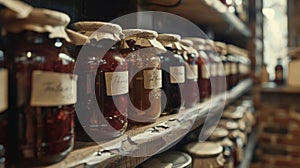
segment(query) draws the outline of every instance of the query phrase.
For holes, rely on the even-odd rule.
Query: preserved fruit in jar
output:
[[[11,66],[9,77],[10,89],[9,87],[10,101],[10,106],[9,120],[12,121],[10,143],[12,144],[9,151],[10,159],[16,164],[25,167],[35,165],[40,165],[53,163],[62,159],[72,150],[74,142],[74,131],[73,127],[74,105],[76,102],[76,88],[77,76],[72,74],[75,60],[69,56],[64,45],[66,40],[69,40],[64,27],[69,23],[70,19],[67,15],[59,12],[43,9],[34,8],[27,17],[21,19],[16,16],[16,13],[8,9],[4,10],[1,16],[3,23],[3,31],[7,38],[6,48],[8,61]]]
[[[179,41],[182,38],[178,35],[174,34],[159,34],[158,36],[158,40],[168,51],[161,56],[163,73],[163,90],[166,96],[166,106],[164,110],[163,114],[170,114],[179,112],[180,108],[184,106],[184,99],[182,93],[184,92],[185,74],[185,62],[181,55],[180,56],[179,52],[181,48]]]
[[[157,118],[161,115],[162,107],[161,97],[162,77],[161,62],[160,57],[157,55],[166,51],[164,47],[156,40],[157,36],[157,32],[149,30],[137,29],[127,29],[123,30],[124,36],[122,48],[123,57],[125,58],[128,63],[129,71],[129,95],[131,102],[128,115],[129,121],[133,124],[146,124],[150,123],[155,122]]]
[[[77,22],[72,25],[72,29],[90,38],[81,48],[82,43],[81,39],[78,35],[78,42],[77,50],[81,49],[77,58],[76,71],[78,75],[78,85],[79,93],[78,102],[76,106],[77,114],[76,123],[78,127],[77,130],[77,139],[83,141],[89,141],[93,140],[97,141],[109,139],[122,135],[125,131],[127,127],[128,93],[128,66],[120,51],[120,35],[122,30],[120,26],[115,24],[103,22]]]

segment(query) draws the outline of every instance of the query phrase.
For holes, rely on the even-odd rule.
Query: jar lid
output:
[[[237,110],[233,112],[229,110],[225,110],[222,116],[222,118],[229,119],[238,120],[243,118],[244,114],[242,111],[238,110]]]
[[[214,45],[214,41],[210,39],[206,39],[205,44],[205,49],[211,51],[209,50],[214,50],[215,46]]]
[[[226,129],[221,127],[217,127],[213,132],[210,137],[209,139],[213,140],[221,138],[223,138],[227,137],[229,133],[227,129],[226,131]]]
[[[84,35],[90,37],[88,38],[93,38],[99,41],[100,40],[107,39],[115,41],[119,41],[122,33],[122,29],[119,25],[111,23],[105,22],[99,22],[87,21],[83,21],[81,22],[77,22],[71,25],[72,29]]]
[[[159,163],[170,164],[171,166],[171,168],[183,168],[187,167],[192,164],[192,160],[191,156],[187,154],[182,152],[172,151],[168,151],[153,157],[153,158],[146,162],[144,163],[152,166],[150,167],[159,167],[152,161]],[[158,159],[160,162],[160,163],[154,160]],[[151,162],[151,164],[147,163],[150,162]],[[144,164],[141,166],[143,167]]]
[[[184,53],[183,52],[184,56],[184,57],[188,57],[185,55],[185,51],[187,54],[195,54],[195,56],[199,56],[198,52],[196,52],[198,51],[191,46],[193,46],[193,42],[191,40],[185,39],[181,39],[180,42],[182,50]],[[185,58],[186,60],[189,58]]]
[[[151,168],[155,167],[164,168],[172,168],[173,164],[172,166],[172,163],[166,163],[160,162],[162,161],[157,158],[152,158],[148,160],[142,164],[141,163],[141,168]]]
[[[176,34],[159,34],[157,39],[164,47],[169,48],[180,50],[182,50],[182,48],[179,42],[181,40],[181,36]]]
[[[228,43],[227,48],[228,53],[241,56],[246,57],[248,57],[249,53],[247,50],[243,49],[233,45],[229,44]]]
[[[70,17],[66,14],[61,12],[45,9],[38,8],[34,8],[29,14],[27,17],[23,18],[18,18],[15,12],[9,9],[6,9],[2,11],[0,16],[3,23],[3,32],[2,30],[3,35],[6,35],[8,31],[9,32],[14,33],[18,33],[24,30],[29,30],[41,33],[49,32],[49,38],[62,38],[68,41],[69,41],[69,38],[66,33],[65,28],[68,24],[70,21]]]
[[[232,121],[220,120],[219,125],[223,127],[229,131],[235,130],[239,129],[239,126],[237,122]]]
[[[24,18],[28,16],[31,12],[33,9],[33,7],[21,1],[17,0],[0,0],[0,4],[4,5],[4,6],[13,11],[14,11],[17,18]]]
[[[217,52],[219,52],[225,55],[226,53],[227,55],[227,48],[226,43],[217,41],[217,42],[214,43],[216,48]]]
[[[130,40],[133,40],[135,45],[146,47],[153,47],[155,48],[157,52],[161,53],[166,52],[166,50],[162,44],[158,41],[157,40],[158,35],[156,31],[151,30],[137,29],[125,29],[127,30],[123,30],[122,32],[124,35],[123,39],[125,42],[122,43],[122,48],[129,48],[129,47],[126,42],[126,41]]]
[[[88,41],[88,37],[84,35],[74,31],[70,29],[66,29],[66,31],[70,39],[70,42],[75,45],[78,46],[83,45]]]
[[[218,155],[222,152],[223,148],[222,147],[219,143],[205,142],[195,142],[191,143],[186,146],[186,150],[190,153],[196,156],[202,157],[206,157]]]
[[[194,37],[189,37],[187,38],[183,38],[186,39],[191,40],[193,43],[193,48],[195,48],[197,50],[201,50],[199,51],[205,50],[205,39]]]

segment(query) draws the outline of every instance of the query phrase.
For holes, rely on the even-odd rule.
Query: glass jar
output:
[[[242,80],[246,79],[250,77],[251,61],[247,56],[241,56],[237,59],[239,59],[239,69],[240,75],[239,79]]]
[[[157,118],[161,115],[162,107],[161,96],[162,78],[161,63],[160,56],[156,55],[166,51],[164,47],[156,40],[157,36],[157,32],[149,30],[135,29],[126,29],[128,30],[123,30],[124,36],[122,48],[123,57],[125,58],[128,63],[129,71],[129,77],[130,81],[129,86],[129,96],[131,101],[131,105],[129,107],[129,111],[128,118],[132,124],[146,124],[155,122]]]
[[[237,47],[236,47],[232,45],[227,45],[228,55],[227,53],[228,60],[230,64],[230,75],[229,77],[230,89],[234,87],[238,84],[239,80],[239,63],[238,58],[235,53],[236,53]]]
[[[222,42],[215,42],[216,49],[219,57],[220,60],[221,58],[221,62],[219,64],[218,70],[219,78],[218,82],[220,85],[219,86],[219,92],[222,93],[228,90],[229,81],[228,78],[230,74],[230,66],[228,62],[228,60],[226,56],[227,52],[226,44]],[[222,84],[219,83],[224,83]]]
[[[233,151],[234,165],[234,167],[238,166],[243,159],[244,149],[243,150],[244,144],[242,138],[242,134],[239,130],[239,124],[233,121],[224,120],[220,120],[219,125],[224,128],[228,130],[229,132],[229,139],[233,142],[235,147]]]
[[[218,66],[220,61],[217,57],[217,54],[214,47],[214,42],[212,40],[208,39],[207,39],[205,43],[205,48],[206,48],[205,52],[207,53],[208,57],[210,60],[210,83],[211,81],[210,88],[210,95],[214,95],[218,94],[218,85],[219,87],[218,80]]]
[[[99,141],[109,139],[120,136],[125,132],[128,123],[127,119],[128,111],[128,65],[120,51],[120,35],[122,30],[119,25],[102,22],[77,22],[72,25],[72,28],[76,31],[81,33],[89,38],[81,49],[77,58],[76,71],[78,75],[78,87],[79,91],[78,102],[76,106],[77,120],[76,118],[77,130],[77,139],[84,141]],[[79,43],[77,47],[79,50],[82,44],[83,43]]]
[[[175,151],[168,151],[163,153],[162,153],[155,156],[145,162],[140,166],[137,167],[140,168],[150,168],[154,167],[156,168],[163,167],[182,168],[192,168],[192,160],[191,156],[186,153]]]
[[[186,38],[192,41],[193,43],[194,48],[198,51],[199,56],[197,61],[198,67],[198,85],[199,91],[200,101],[202,101],[209,96],[210,88],[210,65],[210,61],[206,53],[205,52],[205,39],[203,39],[194,37],[192,38]]]
[[[185,102],[185,106],[189,108],[190,107],[194,107],[199,100],[198,81],[198,66],[197,62],[198,58],[198,54],[196,50],[191,46],[193,46],[193,42],[191,40],[183,39],[181,40],[180,41],[182,50],[180,51],[181,55],[185,61],[186,71],[184,87],[183,96]]]
[[[43,9],[36,8],[25,18],[19,19],[13,11],[9,10],[4,10],[1,16],[3,23],[3,31],[7,39],[6,50],[8,61],[11,66],[9,77],[10,107],[11,135],[10,143],[12,144],[9,150],[10,158],[17,165],[24,167],[35,165],[41,165],[53,163],[61,160],[72,150],[74,142],[74,127],[73,129],[74,105],[76,102],[76,90],[77,76],[73,75],[73,71],[75,60],[69,56],[64,45],[68,38],[65,31],[65,26],[69,23],[70,19],[67,15],[59,12]]]
[[[221,145],[217,143],[207,142],[195,142],[188,144],[185,148],[185,150],[192,156],[193,160],[193,168],[200,168],[198,167],[205,168],[223,168],[224,166],[225,160],[222,153],[223,149]]]
[[[234,166],[233,153],[235,149],[234,144],[228,137],[229,136],[229,132],[224,128],[220,127],[217,127],[211,135],[208,140],[208,141],[216,143],[219,143],[223,148],[223,153],[225,161],[225,163],[224,168],[233,168]]]
[[[184,106],[184,99],[182,93],[184,88],[185,78],[186,80],[185,73],[186,69],[185,68],[185,62],[184,60],[179,53],[181,49],[181,47],[179,41],[181,37],[179,35],[175,34],[159,34],[157,40],[169,51],[161,55],[163,74],[162,73],[163,81],[163,90],[166,96],[166,105],[163,114],[171,114],[178,113],[180,109],[180,108]]]

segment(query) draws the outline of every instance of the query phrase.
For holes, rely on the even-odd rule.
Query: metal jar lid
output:
[[[207,142],[195,142],[188,144],[186,147],[187,152],[191,154],[196,157],[213,157],[217,156],[222,153],[223,149],[221,145],[217,143]]]

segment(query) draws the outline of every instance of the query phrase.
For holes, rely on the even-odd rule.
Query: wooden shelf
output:
[[[223,94],[212,97],[192,108],[186,109],[182,109],[179,114],[168,115],[161,117],[154,123],[149,125],[132,128],[128,130],[125,134],[118,138],[106,142],[92,143],[76,142],[76,147],[64,160],[56,164],[48,166],[48,168],[64,167],[75,167],[89,165],[96,165],[100,167],[114,167],[112,168],[121,167],[133,167],[139,164],[157,152],[156,149],[165,149],[179,142],[184,135],[203,124],[206,117],[210,109],[218,107],[225,99],[227,104],[232,102],[250,89],[252,85],[252,80],[248,79],[243,81],[242,81],[233,89]],[[131,156],[137,153],[140,155],[145,154],[141,157],[128,157],[119,155],[120,152]]]
[[[250,37],[251,33],[247,25],[232,13],[229,12],[227,7],[218,0],[184,0],[179,6],[172,8],[161,7],[155,6],[142,6],[142,10],[147,10],[162,11],[171,13],[176,14],[185,18],[193,22],[198,25],[214,31],[218,34],[226,36],[230,35],[246,37]],[[155,0],[146,0],[152,2],[161,3],[161,1]],[[175,1],[170,0],[166,2],[169,2],[170,4]]]

